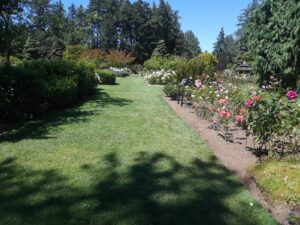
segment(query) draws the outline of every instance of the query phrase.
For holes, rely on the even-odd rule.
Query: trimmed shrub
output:
[[[99,77],[100,75],[101,84],[113,85],[116,84],[116,75],[113,71],[107,70],[96,70],[96,73]]]
[[[34,115],[38,115],[45,111],[46,111],[47,105],[45,99],[45,95],[44,82],[36,71],[25,68],[19,67],[0,67],[0,120],[8,122],[13,121],[20,121],[24,119],[31,119]]]
[[[95,89],[96,81],[93,69],[84,65],[62,60],[56,60],[52,61],[34,61],[25,63],[23,66],[9,67],[0,67],[0,121],[19,121],[31,119],[52,109],[64,108],[92,94]]]

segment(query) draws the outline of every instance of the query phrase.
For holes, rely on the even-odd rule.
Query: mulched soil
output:
[[[245,133],[241,130],[232,131],[234,142],[226,142],[222,136],[222,132],[211,129],[211,123],[206,120],[201,120],[196,114],[194,109],[185,105],[182,108],[177,102],[164,97],[165,100],[178,115],[180,117],[195,130],[206,143],[221,162],[226,167],[239,177],[241,181],[248,189],[256,199],[260,202],[262,206],[270,212],[279,223],[283,224],[287,224],[287,220],[289,211],[289,207],[286,205],[279,205],[273,203],[265,197],[257,185],[253,177],[249,176],[247,169],[259,163],[259,158],[248,149],[256,149],[251,138],[246,138]]]

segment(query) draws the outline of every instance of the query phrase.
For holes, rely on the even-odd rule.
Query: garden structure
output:
[[[253,70],[251,66],[244,61],[243,63],[239,65],[236,69],[236,72],[239,74],[249,74],[253,72]]]

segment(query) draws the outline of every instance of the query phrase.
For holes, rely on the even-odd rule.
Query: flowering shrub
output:
[[[278,148],[283,153],[287,151],[299,152],[300,130],[300,102],[295,91],[289,91],[286,95],[287,97],[281,95],[277,93],[270,93],[266,92],[261,94],[260,98],[252,97],[253,105],[248,108],[247,127],[247,133],[252,135],[262,149],[264,148],[278,152]]]
[[[163,70],[159,70],[161,71],[146,72],[144,75],[145,79],[150,83],[148,84],[155,85],[161,85],[166,84],[171,81],[173,80],[176,75],[176,73],[175,72],[170,70],[167,71]]]
[[[194,102],[197,114],[204,119],[209,119],[212,123],[212,127],[219,130],[223,127],[224,137],[227,137],[229,127],[240,127],[245,129],[247,135],[252,135],[255,141],[260,149],[268,150],[270,153],[299,152],[300,134],[300,100],[296,91],[290,90],[284,95],[277,92],[269,92],[264,90],[248,93],[243,92],[240,88],[228,83],[214,81],[204,85],[201,80],[196,80],[194,89],[188,90]]]

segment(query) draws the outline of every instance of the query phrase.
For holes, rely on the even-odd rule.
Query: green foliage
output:
[[[300,20],[300,6],[299,1],[295,0],[288,1],[280,0],[265,0],[251,15],[251,19],[246,21],[244,34],[248,48],[252,50],[256,63],[256,70],[260,76],[260,83],[261,85],[269,81],[271,76],[275,76],[280,80],[283,87],[294,87],[300,75],[300,48],[299,50],[300,36],[299,28]]]
[[[80,59],[82,53],[85,48],[81,45],[69,45],[66,47],[66,51],[64,53],[64,58],[68,60],[73,60],[75,61]]]
[[[296,153],[299,147],[298,145],[300,141],[300,125],[299,121],[300,115],[299,100],[290,101],[286,96],[282,97],[280,93],[265,92],[267,93],[260,93],[259,100],[255,101],[253,106],[249,107],[247,121],[247,132],[252,135],[259,145],[261,149],[265,149],[269,150],[271,154],[278,152],[278,146],[283,150],[282,153],[289,151],[293,151]]]
[[[39,50],[40,45],[39,41],[31,35],[30,34],[27,38],[26,42],[23,49],[23,59],[27,61],[38,59],[41,57],[40,54],[40,48]]]
[[[213,53],[217,58],[217,63],[216,68],[219,72],[220,71],[224,70],[231,61],[232,55],[230,55],[234,44],[234,40],[233,40],[232,36],[225,36],[225,33],[223,27],[222,27],[217,39],[216,43],[214,44],[214,48]]]
[[[205,73],[211,76],[214,74],[216,65],[217,63],[217,57],[212,54],[206,52],[198,55],[197,59],[202,62],[204,68],[203,69],[204,73]]]
[[[199,78],[205,78],[206,76],[204,73],[204,66],[202,61],[196,59],[192,59],[178,68],[176,71],[176,80],[177,82],[181,82],[182,79],[186,78],[190,78],[193,80],[195,80]]]
[[[215,56],[209,53],[201,53],[198,57],[194,58],[183,64],[176,70],[177,80],[179,82],[184,78],[188,78],[188,77],[192,78],[192,80],[200,79],[204,81],[205,80],[212,80],[214,79],[214,75],[215,67],[217,61]]]
[[[116,75],[113,71],[107,70],[96,70],[96,74],[100,77],[100,80],[101,84],[112,85],[116,84]]]
[[[76,7],[73,3],[69,8],[67,13],[62,1],[38,0],[26,1],[1,2],[3,9],[0,18],[0,53],[6,56],[6,61],[9,60],[10,55],[23,56],[24,60],[47,59],[54,59],[61,58],[66,45],[79,45],[89,49],[99,49],[104,52],[123,52],[132,57],[135,63],[141,63],[150,58],[154,50],[158,44],[158,49],[154,55],[165,56],[169,54],[182,55],[186,49],[186,44],[179,20],[179,16],[177,12],[173,10],[169,4],[163,0],[161,0],[158,7],[155,6],[151,7],[149,3],[143,0],[131,2],[127,0],[123,1],[113,0],[97,1],[99,0],[90,0],[87,9],[82,6]],[[21,11],[13,10],[11,15],[4,14],[4,5],[7,9],[7,5],[20,7]],[[66,58],[73,58],[69,54]],[[5,29],[8,25],[10,29]],[[160,45],[164,42],[163,46]]]
[[[78,65],[74,63],[66,61],[57,60],[55,61],[34,61],[28,62],[23,65],[12,67],[1,67],[0,94],[1,98],[0,105],[0,120],[5,121],[17,121],[29,119],[44,113],[52,109],[64,108],[93,93],[96,83],[94,73],[92,69],[84,65]]]
[[[65,49],[65,46],[62,39],[58,38],[55,38],[52,44],[51,49],[50,58],[53,59],[61,59],[63,58],[63,54]]]
[[[177,70],[178,68],[188,62],[187,61],[187,60],[181,57],[176,56],[172,56],[172,57],[165,58],[159,57],[153,57],[150,59],[146,61],[145,60],[144,67],[148,70],[162,70],[160,69],[169,70]]]
[[[175,84],[171,82],[167,84],[166,84],[163,89],[163,91],[166,95],[166,96],[171,98],[172,99],[176,99],[179,93],[179,85],[177,84]]]
[[[193,31],[186,31],[184,34],[184,38],[186,43],[186,47],[184,55],[188,58],[192,58],[196,57],[200,52],[201,54],[201,50],[199,41],[195,34],[194,35]]]
[[[160,58],[167,57],[169,55],[167,49],[166,45],[164,40],[160,40],[157,45],[152,54],[152,57],[162,57]]]

